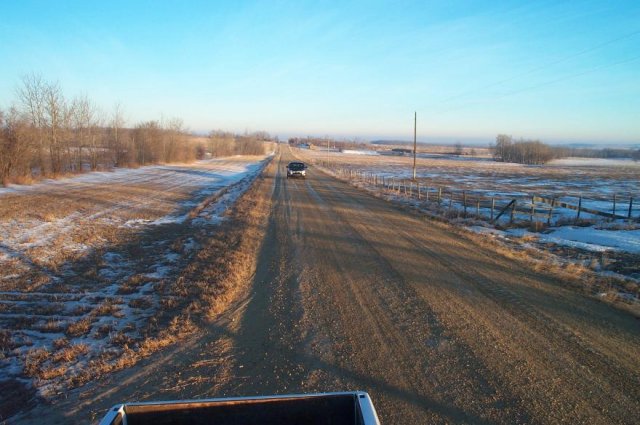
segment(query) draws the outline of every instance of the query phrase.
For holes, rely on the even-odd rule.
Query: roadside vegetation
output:
[[[264,141],[271,139],[267,133],[261,132],[239,136],[223,132],[213,132],[209,138],[198,138],[191,135],[180,118],[164,118],[140,122],[128,127],[124,106],[117,104],[107,112],[101,108],[86,95],[68,97],[58,82],[50,82],[37,75],[30,75],[23,78],[16,91],[16,98],[7,110],[0,110],[0,184],[6,185],[10,183],[27,184],[43,178],[52,178],[89,171],[108,170],[117,167],[135,167],[152,164],[188,162],[209,157],[232,155],[263,155],[265,150]]]

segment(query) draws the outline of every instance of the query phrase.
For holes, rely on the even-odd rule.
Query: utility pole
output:
[[[327,138],[327,166],[328,168],[329,160],[329,138]]]
[[[417,112],[414,112],[414,135],[413,156],[413,181],[416,181],[416,159],[417,141],[416,137],[417,125]]]

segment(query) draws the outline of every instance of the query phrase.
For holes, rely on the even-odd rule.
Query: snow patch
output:
[[[631,253],[640,254],[640,230],[608,230],[591,227],[566,226],[553,229],[548,233],[539,235],[541,241],[556,243],[569,246],[574,246],[593,251],[599,252],[614,249]]]

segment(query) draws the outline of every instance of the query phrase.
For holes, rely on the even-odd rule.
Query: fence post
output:
[[[441,203],[442,197],[442,187],[439,187],[438,190],[438,203]]]
[[[426,200],[428,203],[429,199],[429,188],[427,185],[426,190]]]
[[[530,220],[531,224],[533,222],[534,212],[535,205],[534,202],[534,198],[532,195],[531,202]]]
[[[579,199],[578,208],[577,213],[576,220],[577,222],[580,218],[582,205],[582,196],[580,196]]]
[[[463,191],[463,202],[464,218],[468,217],[467,216],[467,202],[466,191]]]
[[[517,201],[515,198],[513,201],[513,205],[511,210],[510,223],[513,223],[514,219],[515,212],[516,208]]]
[[[417,192],[418,200],[420,200],[421,199],[420,184],[418,181],[417,186]]]
[[[550,225],[552,216],[553,210],[555,203],[555,196],[552,200],[548,215],[547,221],[547,225]]]
[[[629,200],[628,218],[629,219],[633,218],[632,217],[632,213],[633,199],[631,196]]]
[[[492,197],[491,200],[491,220],[493,223],[494,217],[495,201],[495,197]]]

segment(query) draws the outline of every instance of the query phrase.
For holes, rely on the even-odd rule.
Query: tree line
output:
[[[625,159],[630,158],[636,161],[640,160],[640,149],[610,148],[598,148],[576,147],[554,147],[557,153],[561,157],[574,157],[593,158],[616,159]]]
[[[558,146],[550,146],[537,140],[514,140],[512,136],[501,134],[496,137],[495,145],[491,146],[495,160],[505,162],[510,162],[534,165],[540,165],[548,162],[553,159],[571,157],[602,158],[613,158],[620,159],[629,158],[636,161],[640,160],[640,150],[616,148],[604,148],[600,149],[586,148],[577,148]]]
[[[524,164],[537,165],[543,164],[555,158],[556,156],[552,147],[543,143],[538,140],[522,140],[514,141],[513,137],[508,135],[501,134],[496,137],[496,143],[492,147],[494,159],[503,162],[511,162]]]
[[[16,92],[17,97],[12,105],[5,111],[0,110],[0,180],[5,184],[12,182],[25,182],[37,177],[55,177],[63,174],[118,167],[130,167],[163,162],[188,161],[195,159],[197,149],[187,142],[188,136],[182,120],[177,118],[141,122],[127,129],[122,105],[116,105],[111,112],[105,113],[86,95],[69,98],[65,96],[61,87],[57,82],[49,82],[36,75],[30,75],[23,78]]]
[[[46,81],[38,75],[30,75],[23,78],[16,91],[16,97],[11,106],[4,110],[0,109],[0,183],[27,183],[35,179],[116,167],[134,167],[151,164],[177,162],[187,162],[206,157],[208,152],[211,156],[264,153],[264,145],[257,141],[265,135],[261,132],[243,136],[213,134],[207,147],[204,142],[196,142],[186,129],[182,120],[178,118],[144,121],[128,127],[122,105],[116,104],[109,113],[101,109],[86,95],[70,98],[65,95],[59,83]]]
[[[244,155],[261,155],[265,153],[265,146],[264,142],[271,141],[277,141],[277,138],[273,138],[266,132],[261,131],[249,134],[239,135],[229,132],[221,130],[214,130],[209,133],[206,147],[204,146],[201,147],[201,152],[207,153],[214,157],[219,156]]]
[[[308,136],[306,137],[292,137],[288,139],[288,143],[293,146],[306,145],[318,147],[320,149],[326,149],[327,145],[332,148],[341,150],[346,149],[371,149],[371,146],[367,142],[357,138],[350,140],[339,140],[328,137],[316,137]]]

